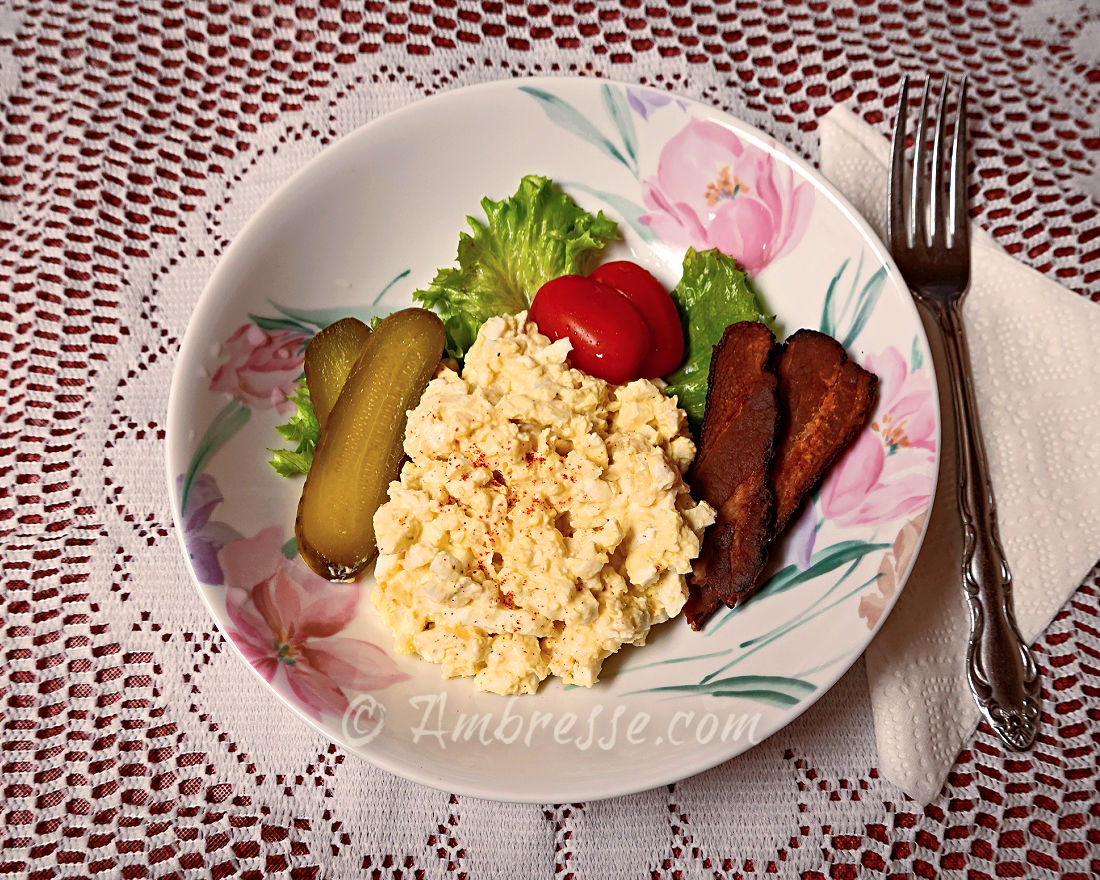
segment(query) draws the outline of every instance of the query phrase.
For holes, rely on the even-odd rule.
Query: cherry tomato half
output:
[[[638,377],[638,368],[651,349],[650,333],[640,313],[627,298],[611,287],[581,275],[565,275],[547,282],[537,291],[528,315],[543,334],[554,341],[568,335],[573,345],[569,361],[576,368],[614,384],[622,384]]]
[[[652,378],[666,375],[680,366],[684,353],[684,335],[679,315],[674,302],[661,283],[643,267],[629,261],[612,261],[599,266],[589,277],[614,288],[628,298],[641,315],[650,331],[652,348],[639,367],[638,376]]]

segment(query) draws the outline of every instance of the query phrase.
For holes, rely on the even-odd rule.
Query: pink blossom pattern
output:
[[[294,408],[287,398],[294,393],[294,386],[300,374],[304,355],[303,343],[308,339],[304,334],[290,330],[265,331],[251,322],[238,328],[224,343],[221,362],[211,380],[210,389],[228,393],[253,409],[275,409],[282,414]]]
[[[885,554],[880,565],[878,577],[876,581],[876,592],[862,597],[858,609],[859,616],[865,620],[869,629],[874,629],[897,591],[903,577],[907,571],[920,539],[927,513],[925,510],[903,526],[896,537],[892,549]]]
[[[287,560],[281,552],[282,532],[277,526],[226,546],[218,556],[227,586],[226,603],[230,622],[229,637],[268,683],[281,676],[307,713],[319,721],[323,713],[342,715],[350,706],[344,690],[363,692],[383,689],[408,678],[378,646],[362,640],[338,635],[354,617],[361,593],[356,584],[331,583],[314,574],[299,559]]]
[[[926,510],[930,502],[928,474],[934,466],[937,437],[931,387],[926,369],[909,370],[906,362],[896,348],[890,347],[879,355],[867,357],[865,366],[879,377],[879,400],[869,429],[863,431],[830,471],[820,493],[821,510],[826,518],[842,526],[870,525]]]
[[[656,177],[643,181],[643,201],[650,212],[641,218],[663,241],[700,250],[716,248],[738,260],[750,275],[755,275],[798,242],[808,226],[813,204],[813,189],[808,181],[797,182],[791,167],[776,163],[770,152],[742,141],[734,132],[716,122],[693,120],[665,144],[660,155]]]

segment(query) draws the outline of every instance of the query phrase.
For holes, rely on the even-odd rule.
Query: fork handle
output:
[[[962,575],[970,612],[970,631],[966,661],[966,673],[969,686],[982,715],[1007,745],[1025,750],[1035,740],[1040,722],[1040,687],[1037,667],[1033,655],[1019,632],[1013,608],[1012,578],[998,534],[996,507],[974,392],[968,343],[962,318],[962,298],[949,303],[923,298],[917,300],[929,310],[942,332],[955,411],[958,472],[958,501],[963,530]]]

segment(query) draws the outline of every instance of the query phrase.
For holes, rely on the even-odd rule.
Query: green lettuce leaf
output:
[[[666,394],[677,396],[679,406],[685,410],[692,429],[697,433],[703,419],[712,350],[728,325],[747,320],[762,321],[775,331],[773,317],[768,315],[747,276],[734,259],[715,249],[699,252],[689,248],[684,258],[682,279],[671,294],[679,310],[685,335],[685,359],[677,370],[665,377],[667,383]]]
[[[295,394],[288,399],[295,404],[296,410],[287,423],[277,426],[276,430],[293,447],[289,449],[269,449],[273,458],[268,462],[281,476],[288,477],[298,474],[305,474],[309,471],[319,437],[319,425],[315,415],[304,375],[298,381]]]
[[[457,255],[458,266],[439,270],[429,286],[413,293],[416,302],[439,313],[447,330],[447,354],[459,360],[471,346],[481,325],[491,316],[516,313],[528,308],[537,290],[547,281],[565,274],[586,274],[593,268],[607,243],[618,238],[617,224],[600,213],[594,216],[580,208],[571,198],[544,176],[525,175],[515,195],[498,203],[486,198],[481,201],[488,223],[467,217],[473,233],[461,233]]]

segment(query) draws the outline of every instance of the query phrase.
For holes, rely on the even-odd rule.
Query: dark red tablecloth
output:
[[[0,761],[3,797],[0,872],[22,877],[92,876],[665,877],[805,876],[1088,877],[1100,876],[1100,801],[1097,766],[1100,707],[1100,605],[1095,571],[1036,643],[1044,681],[1044,726],[1034,751],[1012,754],[983,726],[968,743],[937,800],[923,809],[878,776],[861,667],[770,743],[693,780],[626,799],[543,807],[492,804],[423,789],[345,755],[273,702],[226,646],[189,583],[173,530],[163,472],[164,410],[172,363],[195,300],[231,234],[299,164],[359,124],[428,95],[502,77],[581,74],[658,85],[726,109],[814,161],[816,119],[842,101],[886,134],[902,74],[967,73],[971,81],[975,217],[1011,254],[1085,297],[1100,300],[1100,8],[1076,2],[626,2],[287,2],[222,3],[14,0],[0,8],[0,524],[4,584],[0,609]]]

